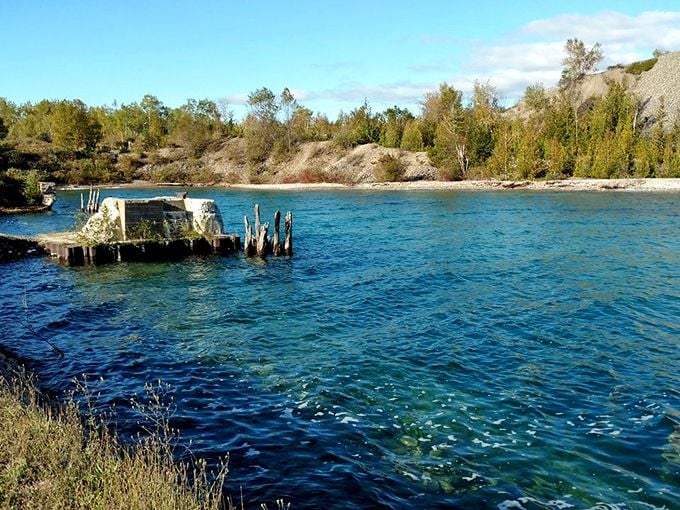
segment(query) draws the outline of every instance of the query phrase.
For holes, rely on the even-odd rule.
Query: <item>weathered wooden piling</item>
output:
[[[293,255],[293,244],[292,240],[293,220],[292,212],[287,212],[284,225],[285,229],[285,236],[284,251],[285,255],[289,257]]]
[[[86,212],[91,215],[96,213],[99,211],[100,203],[100,189],[94,189],[91,185],[88,192],[88,197],[86,205],[84,199],[84,193],[81,192],[80,199],[80,212]]]
[[[269,223],[261,224],[259,204],[255,204],[254,208],[255,218],[255,232],[254,236],[246,214],[244,218],[245,235],[244,250],[244,254],[248,257],[256,256],[265,257],[269,255],[280,256],[282,255],[291,256],[293,252],[292,245],[292,212],[287,212],[284,225],[285,229],[285,238],[284,245],[281,244],[280,226],[281,212],[277,210],[274,215],[274,232],[273,237],[269,237]]]
[[[260,222],[260,213],[259,204],[255,204],[254,208],[255,216],[255,236],[256,240],[259,240],[260,234],[261,225]]]
[[[281,213],[277,210],[274,216],[274,234],[272,244],[272,254],[275,256],[279,256],[283,254],[283,250],[280,241],[280,223]]]
[[[244,239],[244,254],[248,257],[254,256],[256,251],[255,241],[253,237],[252,229],[249,223],[247,215],[245,215],[244,218],[245,238]]]
[[[258,256],[263,257],[267,256],[271,250],[271,244],[269,239],[267,235],[268,233],[269,225],[270,224],[266,223],[260,226],[259,235],[257,241],[257,248],[256,252]]]

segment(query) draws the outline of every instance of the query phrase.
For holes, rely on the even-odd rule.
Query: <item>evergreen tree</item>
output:
[[[514,178],[523,179],[542,177],[544,172],[542,165],[542,161],[539,134],[523,125],[521,131],[521,135],[518,140],[516,154],[516,161]]]
[[[395,148],[400,147],[403,134],[407,123],[412,121],[416,118],[407,109],[403,109],[396,106],[387,109],[382,113],[385,120],[380,137],[380,144],[386,147],[391,147]]]
[[[401,141],[400,147],[405,150],[416,152],[424,150],[423,136],[418,121],[411,121],[406,124]]]
[[[491,177],[498,177],[502,179],[509,179],[514,170],[517,134],[519,130],[518,126],[521,121],[517,120],[513,121],[503,120],[499,124],[495,133],[494,148],[493,152],[486,165]]]

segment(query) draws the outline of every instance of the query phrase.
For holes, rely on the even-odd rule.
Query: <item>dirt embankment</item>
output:
[[[140,169],[142,175],[151,176],[156,171],[164,169],[186,170],[192,165],[207,173],[217,175],[218,181],[225,184],[292,183],[313,183],[322,182],[352,184],[375,182],[380,171],[381,160],[387,155],[397,159],[401,165],[402,179],[407,181],[432,180],[436,178],[436,170],[430,161],[426,152],[413,152],[371,144],[363,145],[349,149],[340,148],[331,141],[309,142],[301,144],[296,152],[286,157],[271,157],[263,164],[256,168],[247,161],[245,140],[238,138],[231,138],[209,148],[201,158],[195,161],[190,161],[177,149],[164,149],[158,152],[157,162],[147,164]]]

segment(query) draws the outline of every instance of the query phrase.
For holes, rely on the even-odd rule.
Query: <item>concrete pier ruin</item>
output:
[[[114,262],[175,260],[192,255],[226,255],[240,251],[240,236],[225,234],[222,218],[219,209],[213,200],[187,198],[185,193],[175,197],[158,197],[147,199],[134,199],[106,198],[80,231],[39,236],[38,241],[45,247],[52,257],[67,265],[105,264]]]

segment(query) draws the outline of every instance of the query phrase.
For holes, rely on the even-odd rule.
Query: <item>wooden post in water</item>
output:
[[[100,198],[100,189],[97,189],[96,191],[96,195],[94,213],[99,212],[99,208],[100,202],[99,204]]]
[[[81,191],[80,198],[80,210],[81,212],[85,212],[84,203],[84,195]]]
[[[280,221],[281,213],[277,210],[274,216],[274,235],[272,243],[272,254],[275,256],[280,256],[283,250],[280,241]]]
[[[97,196],[96,195],[97,193],[92,186],[90,186],[88,195],[88,199],[87,212],[91,215],[95,213],[97,208],[96,205]]]
[[[255,216],[255,236],[256,240],[259,240],[260,236],[260,231],[261,227],[260,220],[260,213],[259,204],[255,204],[254,208]]]
[[[286,215],[284,224],[285,228],[285,235],[284,252],[286,256],[292,256],[293,254],[292,234],[293,224],[293,219],[292,214],[289,210]]]
[[[285,240],[282,246],[280,229],[281,211],[276,211],[274,217],[274,233],[273,238],[268,237],[270,225],[269,223],[260,224],[260,214],[259,205],[255,203],[255,232],[254,236],[247,215],[244,216],[245,237],[244,246],[244,253],[246,257],[251,257],[255,255],[262,257],[272,254],[275,256],[279,256],[283,255],[292,256],[293,252],[292,237],[292,227],[293,221],[291,212],[287,212],[285,219]]]
[[[269,227],[269,223],[266,223],[260,226],[259,235],[257,239],[257,255],[261,257],[265,257],[269,252],[271,247],[267,236]]]
[[[255,253],[255,241],[253,238],[252,230],[249,224],[247,214],[244,218],[245,235],[244,246],[244,253],[246,257],[252,257]]]

